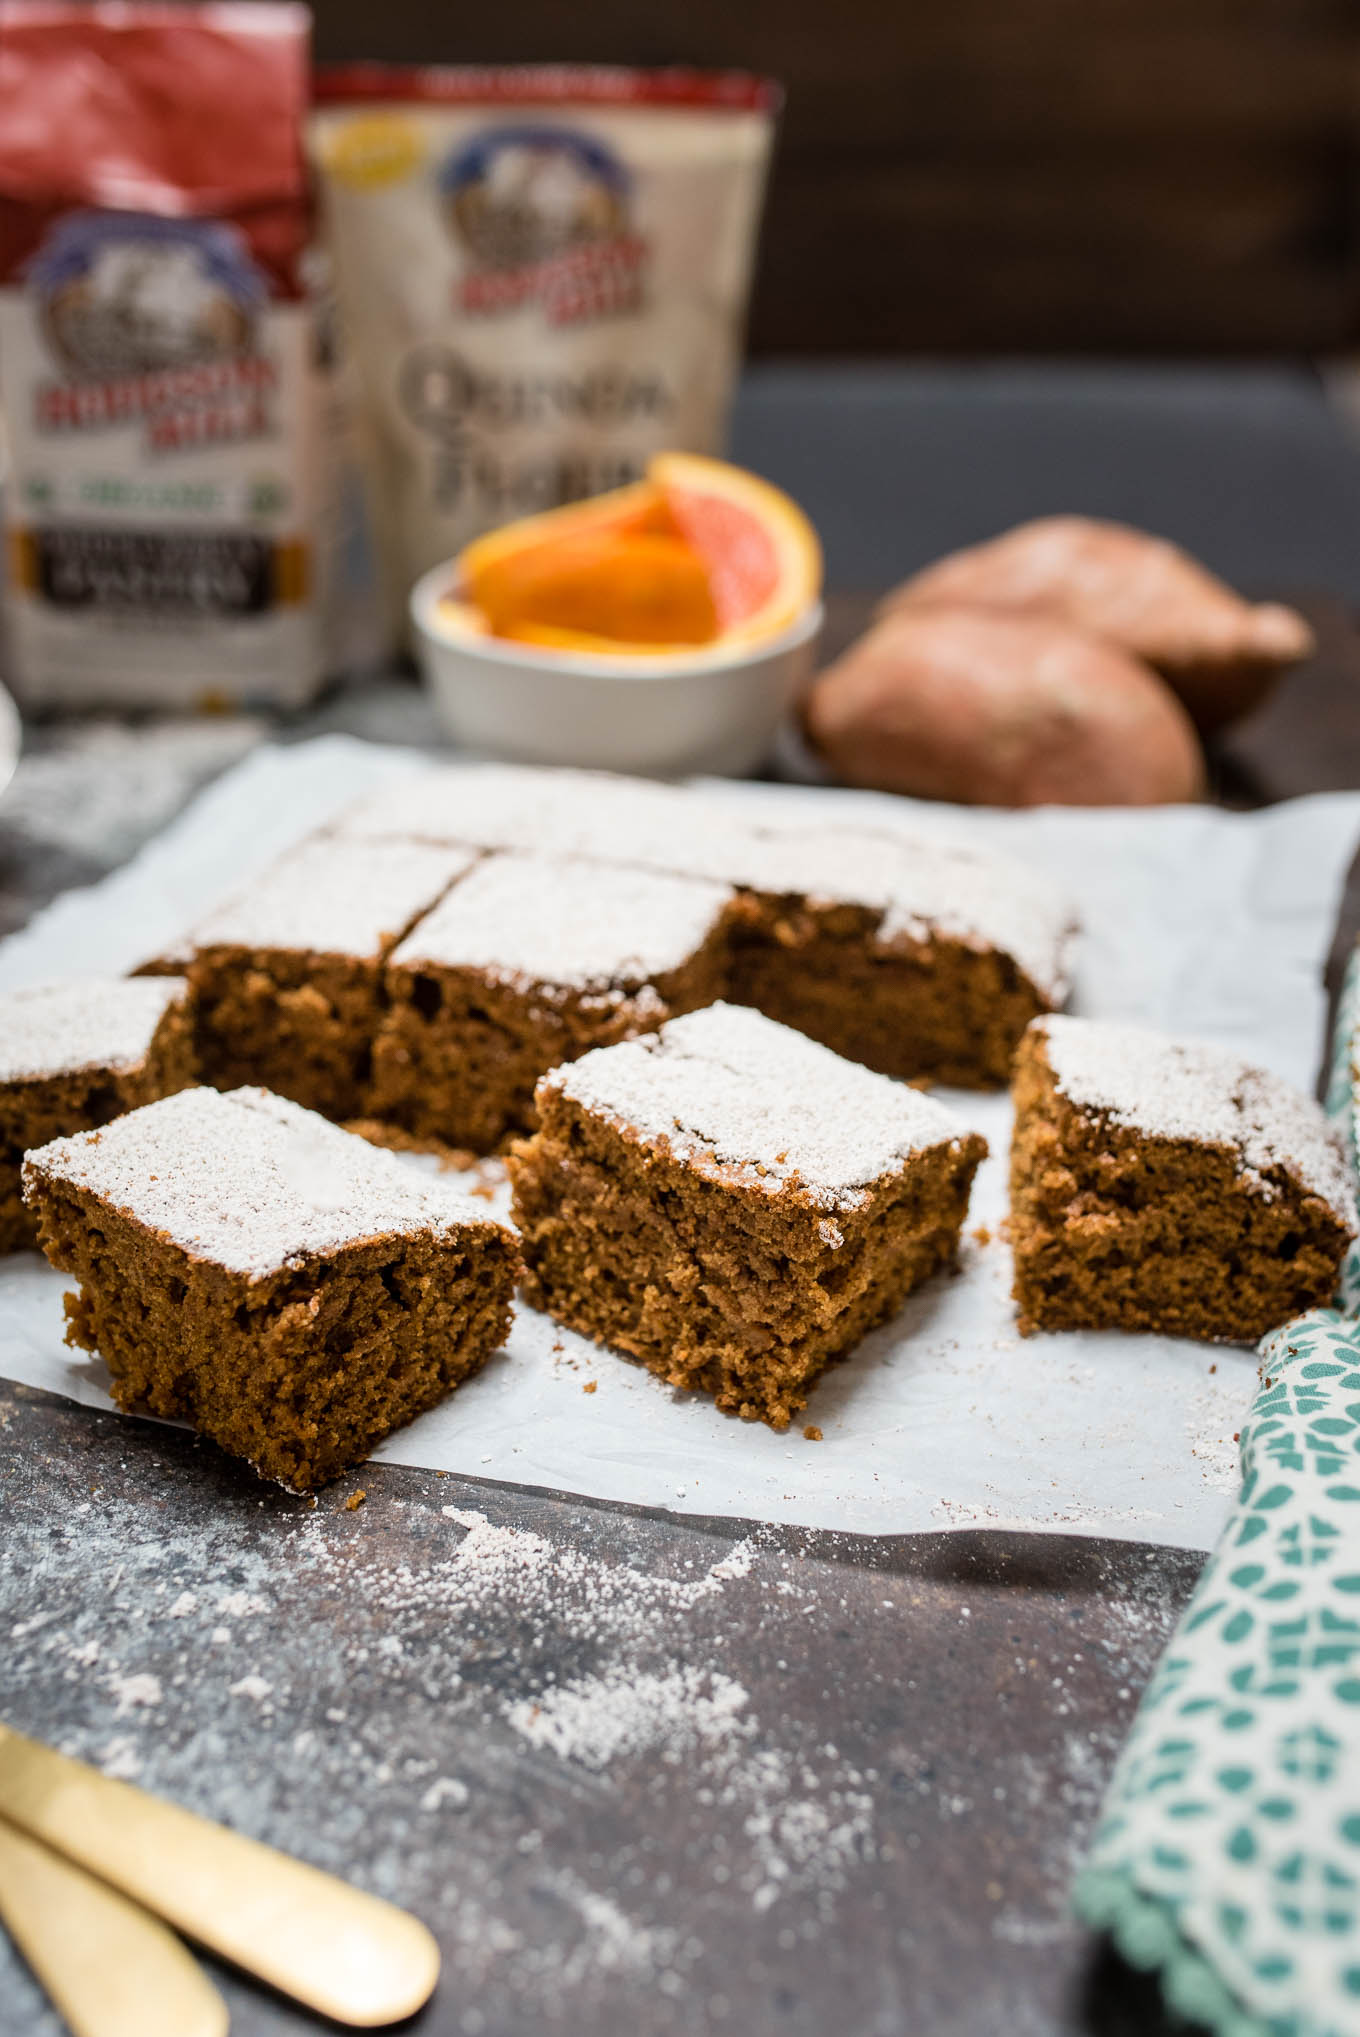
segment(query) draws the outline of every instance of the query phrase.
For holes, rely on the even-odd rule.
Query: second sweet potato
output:
[[[805,707],[808,737],[836,775],[849,784],[965,803],[1020,807],[1040,804],[1137,805],[1194,801],[1204,790],[1203,758],[1190,718],[1168,688],[1147,666],[1113,646],[1049,620],[1004,616],[963,608],[933,607],[889,613],[818,678]]]

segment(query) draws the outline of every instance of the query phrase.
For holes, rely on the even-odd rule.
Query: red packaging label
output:
[[[7,501],[8,613],[17,684],[31,699],[180,705],[199,696],[301,699],[319,676],[313,531],[319,514],[316,368],[302,271],[311,228],[301,139],[309,89],[309,13],[296,5],[49,4],[49,0],[0,0],[0,377],[12,455]]]

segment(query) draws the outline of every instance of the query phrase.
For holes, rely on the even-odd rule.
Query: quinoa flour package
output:
[[[393,620],[400,625],[412,581],[491,526],[635,479],[658,449],[720,452],[739,353],[777,89],[748,75],[565,67],[407,70],[361,64],[321,73],[311,132],[346,339],[352,348],[362,400],[361,438]]]
[[[302,133],[309,93],[310,14],[297,5],[0,0],[0,379],[9,455],[5,493],[8,661],[16,687],[29,703],[181,706],[243,700],[289,704],[306,698],[320,676],[321,393],[313,314],[303,286],[310,227]]]

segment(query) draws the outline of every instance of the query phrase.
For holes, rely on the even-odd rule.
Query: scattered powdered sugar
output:
[[[121,1073],[136,1069],[145,1059],[167,1010],[182,1001],[187,985],[173,977],[89,979],[0,994],[0,1082],[14,1082],[102,1068]]]
[[[603,1674],[552,1687],[536,1699],[521,1699],[507,1708],[507,1720],[529,1743],[594,1770],[604,1769],[617,1756],[658,1751],[672,1763],[734,1737],[749,1696],[740,1684],[721,1674],[671,1663],[663,1672],[634,1671],[616,1664]]]
[[[650,1632],[659,1611],[686,1612],[720,1594],[724,1582],[747,1575],[751,1564],[750,1543],[738,1543],[722,1561],[694,1581],[648,1577],[624,1566],[599,1566],[571,1547],[559,1547],[531,1531],[493,1524],[480,1512],[445,1505],[442,1515],[468,1531],[438,1579],[402,1572],[399,1585],[409,1583],[417,1603],[422,1601],[427,1585],[468,1608],[499,1601],[506,1592],[529,1606],[558,1613],[574,1601],[573,1623],[578,1634],[640,1639]]]
[[[114,1736],[103,1749],[97,1759],[102,1773],[111,1780],[133,1781],[141,1774],[143,1763],[134,1741],[127,1736]]]
[[[440,1776],[425,1790],[420,1800],[420,1810],[427,1812],[434,1812],[448,1806],[458,1809],[464,1808],[470,1800],[470,1793],[467,1785],[457,1778]]]
[[[735,1545],[727,1557],[712,1566],[709,1575],[713,1579],[724,1581],[740,1579],[750,1574],[753,1561],[753,1550],[750,1541],[744,1541]]]
[[[755,1912],[766,1911],[786,1890],[811,1883],[825,1894],[843,1885],[850,1867],[873,1852],[873,1799],[860,1788],[833,1787],[825,1796],[798,1795],[793,1786],[793,1766],[784,1750],[765,1743],[744,1686],[722,1673],[673,1662],[656,1671],[616,1661],[602,1672],[547,1689],[536,1698],[516,1700],[505,1709],[508,1723],[531,1745],[597,1773],[628,1757],[651,1757],[667,1767],[697,1773],[707,1795],[738,1810],[759,1869],[749,1891]]]
[[[672,1021],[655,1034],[592,1052],[543,1078],[546,1084],[647,1142],[665,1141],[674,1154],[707,1174],[736,1171],[743,1185],[773,1194],[793,1184],[815,1208],[850,1210],[863,1203],[868,1185],[901,1170],[913,1154],[967,1137],[967,1127],[939,1101],[863,1067],[750,1009],[719,1003]]]
[[[1357,1223],[1355,1204],[1341,1150],[1318,1104],[1278,1076],[1254,1067],[1236,1054],[1203,1041],[1181,1039],[1135,1025],[1051,1015],[1033,1023],[1046,1039],[1048,1060],[1059,1092],[1082,1109],[1100,1112],[1147,1136],[1209,1144],[1234,1151],[1247,1184],[1268,1197],[1272,1192],[1271,1174],[1282,1174],[1324,1200],[1353,1231]]]
[[[426,769],[385,784],[334,823],[341,838],[471,844],[485,850],[528,849],[667,872],[826,903],[859,905],[882,914],[876,940],[887,948],[940,935],[1009,954],[1049,1002],[1061,1003],[1067,992],[1068,956],[1076,920],[1069,900],[1044,877],[1015,861],[973,846],[896,830],[804,822],[773,824],[767,806],[744,812],[736,801],[681,787],[598,773],[517,766],[445,767]]]
[[[216,1602],[216,1611],[230,1618],[241,1619],[266,1612],[268,1608],[266,1601],[257,1595],[238,1590],[222,1595]]]
[[[229,1695],[249,1698],[259,1704],[271,1697],[273,1686],[257,1672],[251,1672],[229,1685]]]
[[[115,1716],[121,1718],[138,1709],[153,1707],[161,1703],[163,1692],[161,1681],[156,1675],[144,1672],[126,1675],[114,1673],[107,1678],[108,1687],[116,1699]]]
[[[236,764],[268,736],[267,724],[258,717],[197,715],[140,717],[134,724],[101,717],[63,723],[57,746],[24,755],[4,796],[4,830],[111,868],[123,862],[171,819],[193,791]]]
[[[674,1962],[681,1933],[671,1927],[639,1925],[610,1896],[588,1887],[570,1870],[560,1869],[544,1874],[542,1886],[577,1913],[586,1929],[586,1939],[563,1965],[559,1986],[570,1987],[580,1982],[592,1969],[600,1973],[654,1976],[659,1970],[668,1978],[674,1978]]]
[[[197,1256],[255,1280],[362,1239],[433,1231],[443,1237],[470,1228],[487,1239],[509,1236],[502,1226],[439,1177],[418,1174],[387,1153],[290,1102],[253,1087],[225,1093],[198,1087],[131,1112],[100,1130],[57,1140],[27,1156],[24,1180],[39,1176],[75,1185],[101,1197]]]
[[[783,1894],[811,1890],[825,1901],[843,1886],[853,1866],[873,1853],[873,1801],[860,1775],[825,1747],[815,1774],[787,1748],[773,1743],[741,1683],[716,1668],[652,1656],[661,1616],[690,1615],[754,1571],[756,1545],[743,1540],[693,1582],[646,1575],[623,1564],[599,1562],[573,1546],[556,1545],[530,1530],[495,1525],[479,1512],[449,1506],[443,1514],[469,1531],[449,1562],[408,1578],[412,1605],[436,1607],[447,1617],[510,1601],[566,1624],[576,1646],[592,1641],[603,1653],[595,1670],[506,1700],[501,1715],[526,1744],[595,1775],[635,1759],[684,1776],[705,1800],[737,1814],[753,1860],[744,1882],[753,1910],[764,1911]]]
[[[508,1492],[441,1508],[398,1482],[384,1535],[334,1501],[306,1514],[206,1507],[178,1516],[116,1492],[56,1520],[30,1509],[26,1547],[43,1554],[45,1606],[10,1650],[23,1731],[60,1719],[64,1748],[280,1845],[306,1827],[316,1865],[357,1875],[376,1894],[420,1903],[463,1990],[496,2029],[593,2029],[629,2016],[649,2029],[668,1997],[680,2005],[658,2028],[736,2024],[712,2006],[740,1960],[788,1974],[840,1951],[915,1884],[906,1853],[977,1861],[980,1915],[1001,1933],[1034,1938],[1060,1917],[1071,1862],[1094,1816],[1118,1728],[1088,1729],[1093,1692],[1146,1676],[1176,1608],[1143,1603],[1110,1664],[1082,1665],[1083,1624],[1057,1620],[1056,1645],[1009,1656],[997,1617],[981,1652],[987,1703],[1013,1709],[1022,1684],[1036,1689],[1034,1731],[979,1772],[974,1735],[913,1700],[917,1621],[934,1628],[939,1585],[884,1570],[867,1581],[859,1563],[761,1529],[735,1547],[686,1524],[664,1537]],[[108,1677],[156,1674],[161,1705],[118,1716]],[[267,1608],[262,1636],[219,1649],[212,1625],[230,1599],[232,1612]],[[1011,1876],[991,1842],[1020,1829],[1046,1874]],[[808,1618],[846,1630],[824,1666],[803,1653]],[[322,1625],[288,1619],[289,1607],[318,1603],[336,1610]],[[96,1606],[87,1593],[92,1567],[110,1586]],[[91,1674],[92,1632],[106,1641]],[[952,1826],[942,1856],[931,1833]]]
[[[314,835],[276,860],[255,882],[196,924],[186,939],[197,950],[219,945],[376,959],[478,859],[476,850],[434,846],[420,841],[353,842]]]
[[[457,885],[411,933],[391,958],[396,965],[476,969],[500,981],[528,988],[544,986],[589,990],[636,984],[681,968],[716,928],[733,895],[730,888],[703,880],[554,856],[515,853],[490,858]]]

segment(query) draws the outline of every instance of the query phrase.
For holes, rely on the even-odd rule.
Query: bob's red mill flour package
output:
[[[353,349],[375,526],[395,621],[414,579],[492,525],[634,480],[660,448],[720,452],[739,353],[778,89],[751,76],[570,68],[412,70],[357,65],[321,74],[311,131],[346,343]]]
[[[309,92],[309,12],[298,5],[53,4],[0,0],[0,384],[10,454],[6,479],[8,668],[30,704],[188,705],[226,699],[294,703],[312,691],[321,670],[317,543],[322,511],[315,323],[302,286],[310,230],[302,133]]]

